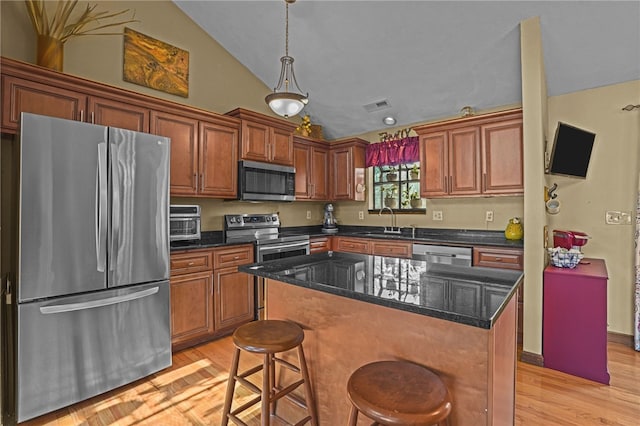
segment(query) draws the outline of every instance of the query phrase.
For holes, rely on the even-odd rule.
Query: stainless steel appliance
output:
[[[225,238],[227,242],[253,242],[255,246],[255,256],[256,262],[260,262],[301,255],[308,255],[310,249],[309,236],[304,234],[280,232],[280,220],[277,213],[269,214],[247,214],[225,215]],[[264,282],[262,278],[256,277],[256,319],[264,319]]]
[[[170,205],[170,241],[180,241],[199,240],[201,237],[201,209],[199,205]]]
[[[468,247],[445,246],[421,244],[413,244],[412,257],[414,259],[426,261],[432,263],[437,263],[467,266],[472,266],[472,248]]]
[[[12,309],[11,335],[16,336],[8,342],[12,357],[8,371],[15,383],[9,417],[21,422],[88,398],[141,378],[171,365],[169,285],[169,180],[170,142],[168,138],[79,122],[23,113],[21,117],[17,286],[8,297],[8,308]]]
[[[295,201],[295,168],[293,167],[274,164],[241,160],[238,164],[238,199],[248,201]]]
[[[324,209],[324,214],[322,232],[331,234],[339,232],[336,224],[336,220],[333,214],[334,208],[332,203],[326,203]]]

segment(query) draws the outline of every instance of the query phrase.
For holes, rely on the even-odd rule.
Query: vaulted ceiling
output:
[[[381,119],[390,115],[397,119],[396,127],[459,114],[464,105],[479,110],[521,103],[520,36],[519,22],[532,17],[540,16],[548,95],[553,96],[633,80],[640,79],[640,1],[439,1],[363,0],[357,1],[300,0],[289,6],[289,54],[295,58],[294,69],[302,90],[309,93],[310,101],[304,112],[310,115],[313,123],[322,125],[327,140],[386,128]],[[285,0],[239,1],[193,1],[173,0],[183,11],[270,88],[275,87],[280,71],[280,57],[284,55]],[[386,100],[388,107],[370,112],[364,106]]]

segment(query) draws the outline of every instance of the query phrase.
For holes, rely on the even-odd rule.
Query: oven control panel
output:
[[[278,228],[280,225],[279,217],[277,213],[270,213],[268,214],[242,214],[226,215],[224,216],[225,222],[225,229],[259,228]]]

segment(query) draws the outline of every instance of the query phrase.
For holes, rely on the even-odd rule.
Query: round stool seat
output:
[[[304,333],[301,327],[296,324],[289,321],[275,320],[262,320],[246,324],[236,329],[233,335],[233,340],[236,347],[243,350],[254,353],[268,354],[273,354],[290,350],[301,344],[304,339]]]
[[[347,387],[348,395],[352,403],[360,412],[374,420],[385,425],[432,425],[443,421],[448,417],[452,407],[450,395],[445,385],[439,377],[428,369],[412,363],[403,361],[381,361],[365,365],[356,370],[350,377]]]

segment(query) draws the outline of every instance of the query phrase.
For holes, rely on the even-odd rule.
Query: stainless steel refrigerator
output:
[[[20,139],[18,267],[17,285],[12,294],[15,308],[15,399],[16,421],[21,422],[85,399],[141,378],[171,365],[169,285],[169,241],[168,228],[170,140],[164,137],[55,118],[22,113]]]

